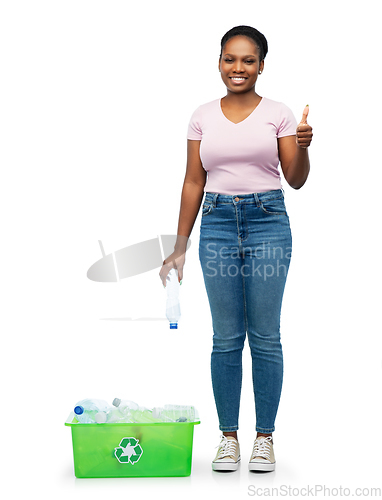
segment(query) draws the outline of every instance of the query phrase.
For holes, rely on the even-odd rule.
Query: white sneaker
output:
[[[271,471],[275,470],[275,459],[273,447],[272,436],[261,436],[255,439],[252,453],[249,464],[249,470],[256,471]]]
[[[212,470],[220,470],[233,471],[237,470],[241,459],[240,454],[239,443],[234,437],[230,436],[226,436],[222,435],[221,440],[218,451],[215,458],[212,462]]]

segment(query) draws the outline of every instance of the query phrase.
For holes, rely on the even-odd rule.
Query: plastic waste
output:
[[[153,417],[152,411],[144,407],[140,407],[136,410],[132,410],[131,412],[131,416],[133,420],[133,422],[138,423],[153,423],[159,421]]]
[[[129,400],[123,400],[115,398],[111,406],[105,400],[91,399],[85,399],[78,402],[74,409],[75,416],[80,423],[150,423],[167,422],[171,423],[180,422],[193,422],[198,420],[197,410],[192,406],[178,405],[166,405],[149,409]]]
[[[128,400],[122,400],[116,397],[113,401],[113,405],[118,412],[120,416],[120,422],[141,423],[152,423],[157,421],[152,414],[152,410],[140,406],[136,403],[132,401]]]
[[[154,408],[152,413],[155,418],[162,421],[167,422],[191,422],[195,421],[196,413],[194,406],[174,405],[165,405],[163,408],[157,407]]]
[[[154,407],[152,413],[153,416],[156,420],[164,422],[174,422],[174,420],[166,415],[163,408],[159,407]]]
[[[119,412],[118,408],[111,408],[107,413],[107,423],[118,423],[129,422],[129,420],[124,418],[122,414]]]
[[[169,321],[170,325],[170,329],[177,329],[181,313],[180,314],[179,291],[180,285],[178,279],[178,272],[175,268],[171,269],[166,278],[167,301],[166,304],[166,316]]]
[[[113,403],[112,401],[113,407],[111,413],[111,418],[110,422],[114,420],[115,421],[126,422],[133,423],[134,421],[132,417],[131,411],[140,409],[139,407],[135,402],[127,400],[122,400],[119,398],[114,398]]]
[[[74,408],[74,412],[77,419],[80,423],[105,423],[107,420],[108,413],[111,407],[107,402],[103,400],[93,399],[85,399],[78,402]]]

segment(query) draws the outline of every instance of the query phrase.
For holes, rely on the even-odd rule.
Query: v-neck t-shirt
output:
[[[239,123],[235,123],[229,120],[222,111],[220,98],[201,105],[192,114],[188,127],[187,138],[191,140],[200,140],[200,156],[203,167],[207,173],[207,180],[203,191],[230,195],[255,193],[281,189],[281,181],[279,169],[278,138],[296,134],[297,122],[291,110],[283,103],[263,97],[251,114]]]

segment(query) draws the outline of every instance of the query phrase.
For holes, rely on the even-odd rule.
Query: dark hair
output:
[[[227,41],[231,38],[235,36],[244,36],[250,38],[255,44],[258,47],[260,59],[260,63],[264,59],[268,51],[268,44],[266,39],[264,35],[256,29],[249,26],[241,25],[235,27],[231,29],[222,37],[221,42],[221,49],[220,58],[221,58],[224,46]]]

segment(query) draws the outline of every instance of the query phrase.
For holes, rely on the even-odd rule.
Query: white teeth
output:
[[[245,79],[246,78],[235,77],[231,77],[232,80],[244,81]]]

